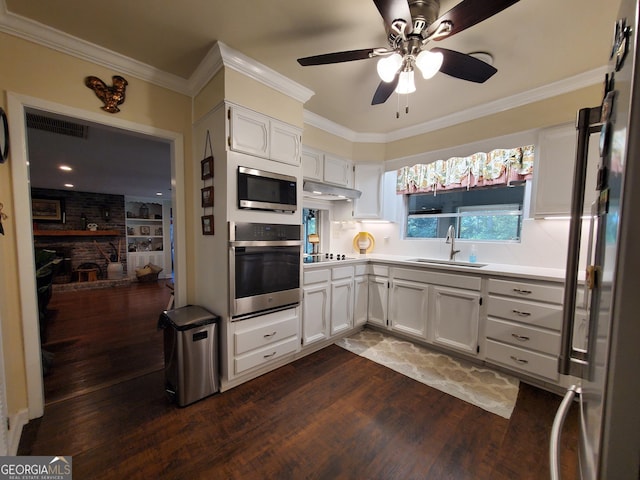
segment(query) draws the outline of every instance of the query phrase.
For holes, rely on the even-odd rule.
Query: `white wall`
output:
[[[461,251],[455,258],[468,261],[472,243],[476,245],[478,262],[535,266],[565,269],[569,224],[568,220],[544,220],[524,219],[521,242],[512,243],[457,240],[455,246]],[[330,252],[337,253],[356,254],[353,245],[353,238],[361,231],[366,231],[372,234],[375,240],[374,254],[385,254],[443,259],[447,259],[450,247],[443,239],[401,239],[400,224],[390,223],[332,222]]]

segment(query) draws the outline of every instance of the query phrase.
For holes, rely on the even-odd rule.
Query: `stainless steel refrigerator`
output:
[[[579,110],[577,122],[577,142],[565,290],[562,347],[558,370],[576,383],[568,389],[553,423],[550,450],[551,479],[558,478],[562,426],[567,412],[573,403],[579,410],[580,432],[579,454],[581,479],[640,479],[640,80],[638,70],[638,0],[622,0],[618,19],[615,26],[608,71],[604,80],[602,105]],[[598,136],[599,153],[595,185],[585,183],[589,166],[588,153],[589,137]]]

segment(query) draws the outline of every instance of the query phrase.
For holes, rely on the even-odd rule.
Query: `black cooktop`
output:
[[[315,263],[330,262],[336,261],[349,260],[353,258],[348,257],[344,254],[331,254],[327,253],[325,254],[319,254],[305,255],[303,260],[305,264]]]

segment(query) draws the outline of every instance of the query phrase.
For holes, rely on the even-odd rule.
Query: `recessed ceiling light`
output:
[[[160,192],[156,192],[157,197],[158,196],[162,196],[164,194]]]
[[[73,188],[74,186],[73,184],[67,183],[63,185],[68,188]]]
[[[59,168],[60,170],[67,171],[72,171],[72,167],[71,167],[67,165],[60,165]]]

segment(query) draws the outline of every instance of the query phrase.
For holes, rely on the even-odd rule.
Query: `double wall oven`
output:
[[[301,295],[301,271],[302,246],[301,225],[229,222],[229,259],[230,313],[232,320],[239,320],[270,311],[294,306],[300,303]]]

